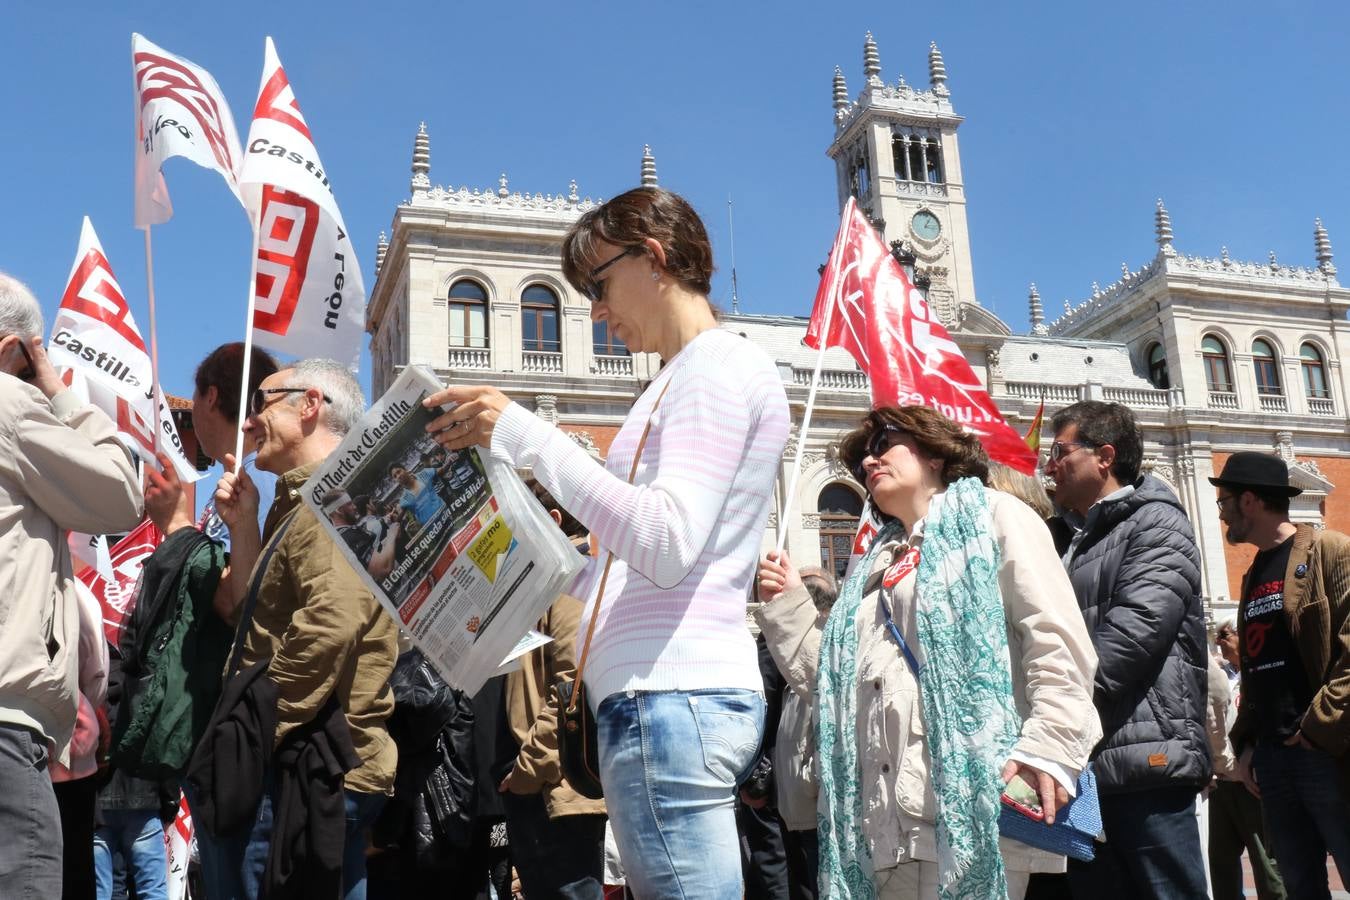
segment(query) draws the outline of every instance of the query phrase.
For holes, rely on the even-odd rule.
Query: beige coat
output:
[[[81,403],[71,391],[62,391],[49,401],[39,390],[8,375],[0,375],[0,722],[31,728],[46,737],[62,763],[75,724],[78,706],[79,605],[65,530],[112,534],[135,528],[142,513],[141,483],[131,456],[117,438],[115,426],[102,411]]]
[[[1014,752],[1058,764],[1069,778],[1077,777],[1102,732],[1091,696],[1096,657],[1074,594],[1045,525],[1027,505],[1008,495],[989,491],[993,535],[1003,553],[998,583],[1004,600],[1015,704],[1024,721]],[[930,781],[931,766],[919,685],[887,629],[878,599],[881,573],[912,544],[904,539],[884,548],[877,558],[856,617],[859,638],[856,732],[862,771],[864,830],[875,869],[882,870],[911,860],[936,861],[935,800]],[[809,595],[803,587],[764,605],[756,614],[774,659],[794,690],[814,696],[821,630]],[[1006,839],[1000,843],[1006,867],[1016,872],[1063,871],[1065,859]],[[916,654],[920,653],[915,622],[915,575],[910,573],[896,586],[892,595],[894,619]],[[916,527],[912,545],[922,545],[922,522]]]
[[[555,601],[536,626],[536,630],[553,638],[552,642],[537,648],[522,658],[521,666],[507,677],[505,692],[508,720],[513,736],[521,747],[512,771],[512,783],[530,793],[541,793],[550,819],[570,815],[606,813],[604,800],[591,800],[576,793],[563,775],[558,752],[556,686],[560,680],[572,681],[575,675],[579,625],[584,605],[578,598],[564,594]]]

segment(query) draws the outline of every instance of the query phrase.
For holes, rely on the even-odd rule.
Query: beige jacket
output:
[[[30,728],[44,735],[63,764],[78,711],[79,604],[65,532],[118,533],[135,527],[143,512],[140,480],[131,456],[117,438],[115,426],[104,413],[64,390],[49,401],[39,390],[8,375],[0,374],[0,722]]]
[[[1237,712],[1229,677],[1213,654],[1208,654],[1208,695],[1206,725],[1215,776],[1228,780],[1235,780],[1236,760],[1228,735],[1235,721]]]
[[[319,463],[314,463],[288,472],[277,480],[275,498],[268,513],[263,534],[264,549],[286,516],[300,507],[263,574],[259,597],[244,647],[242,668],[271,655],[269,674],[278,686],[277,743],[294,728],[313,720],[334,692],[344,711],[361,765],[345,775],[344,788],[359,792],[392,794],[398,751],[385,726],[395,704],[389,682],[397,657],[397,627],[364,584],[313,512],[300,501],[300,488]]]
[[[1102,733],[1092,699],[1096,657],[1075,597],[1046,526],[1029,507],[1009,495],[989,491],[993,533],[1002,553],[999,582],[1005,609],[1015,705],[1024,722],[1014,753],[1054,763],[1075,780]],[[922,521],[911,540],[894,541],[879,554],[856,617],[859,637],[856,723],[863,791],[864,832],[877,871],[916,859],[936,862],[935,799],[930,782],[931,766],[919,685],[886,627],[879,600],[880,573],[913,545],[922,546]],[[775,660],[791,687],[805,696],[814,696],[821,630],[811,598],[803,587],[766,604],[755,614]],[[1000,842],[1005,865],[1015,872],[1063,871],[1064,859],[1006,839]],[[920,654],[915,617],[915,575],[912,571],[898,583],[892,595],[894,619],[916,654]]]
[[[522,659],[520,668],[509,674],[505,689],[507,714],[511,731],[520,748],[511,777],[513,784],[524,788],[530,793],[541,793],[550,819],[570,815],[606,813],[604,800],[590,800],[576,793],[564,778],[559,760],[557,730],[556,685],[559,680],[572,680],[575,674],[579,624],[583,609],[582,601],[565,593],[559,597],[540,620],[535,629],[555,640],[532,651]]]

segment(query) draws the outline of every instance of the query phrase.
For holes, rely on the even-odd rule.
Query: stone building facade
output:
[[[963,120],[954,111],[943,55],[930,45],[927,89],[882,80],[878,48],[869,33],[864,44],[863,88],[850,97],[844,73],[836,69],[833,85],[833,134],[826,150],[835,163],[840,206],[851,193],[890,242],[916,257],[916,271],[929,281],[928,298],[1011,423],[1026,428],[1044,397],[1047,421],[1059,407],[1086,398],[1120,401],[1135,409],[1145,432],[1145,467],[1176,489],[1197,529],[1203,561],[1203,592],[1215,615],[1230,614],[1250,553],[1226,545],[1208,477],[1236,450],[1279,452],[1304,494],[1294,501],[1293,518],[1350,531],[1350,495],[1334,487],[1350,483],[1345,353],[1350,291],[1338,283],[1327,230],[1315,222],[1312,266],[1189,256],[1176,249],[1171,220],[1161,199],[1153,211],[1152,255],[1048,321],[1034,284],[1029,288],[1030,334],[1017,335],[979,302],[975,289],[957,130]],[[575,182],[558,194],[518,192],[503,173],[494,188],[434,187],[430,180],[430,140],[424,125],[415,138],[409,198],[395,209],[391,234],[380,236],[368,317],[376,397],[405,364],[427,364],[449,383],[492,383],[602,457],[635,396],[658,369],[658,359],[627,350],[589,319],[589,302],[562,279],[558,252],[569,225],[599,201],[581,197]],[[810,430],[800,447],[802,472],[785,521],[773,513],[764,545],[772,547],[782,527],[795,560],[842,566],[861,501],[860,490],[832,460],[828,448],[869,406],[868,379],[843,351],[828,350]],[[758,344],[777,362],[796,423],[801,422],[816,354],[801,345],[806,318],[730,314],[721,325]],[[799,445],[795,425],[774,498],[780,511]],[[655,158],[645,148],[639,169],[640,183],[657,184]]]

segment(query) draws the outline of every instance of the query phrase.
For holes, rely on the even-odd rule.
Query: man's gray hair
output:
[[[333,434],[345,435],[358,423],[366,408],[365,398],[360,386],[349,369],[335,360],[320,358],[308,358],[295,363],[292,367],[284,387],[315,388],[322,392],[330,402],[324,404],[325,414],[321,420]]]
[[[14,335],[26,338],[41,335],[45,331],[43,317],[39,304],[29,289],[20,281],[0,270],[0,336]]]

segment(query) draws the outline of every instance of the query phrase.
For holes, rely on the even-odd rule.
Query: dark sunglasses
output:
[[[587,282],[582,291],[594,305],[603,301],[604,293],[604,284],[600,277],[606,270],[625,257],[641,253],[643,248],[639,247],[629,247],[605,262],[592,269],[588,277]]]
[[[18,347],[26,362],[26,368],[16,376],[21,380],[27,382],[35,378],[36,374],[34,363],[30,353],[26,345],[26,339],[20,337],[18,341]]]
[[[249,409],[251,415],[257,416],[268,406],[267,395],[278,394],[305,393],[310,388],[300,387],[287,387],[283,388],[258,388],[251,394]],[[326,395],[322,395],[323,400],[329,404],[333,401]]]
[[[850,470],[854,478],[861,484],[866,485],[866,474],[862,463],[868,458],[878,459],[899,442],[906,432],[896,426],[888,424],[884,424],[870,435],[866,445],[864,454]]]

